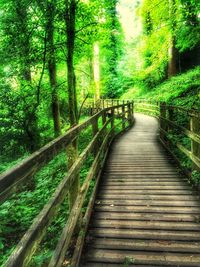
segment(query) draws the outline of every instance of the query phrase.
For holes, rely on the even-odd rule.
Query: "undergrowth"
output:
[[[67,173],[67,158],[66,151],[64,150],[60,153],[44,167],[39,171],[38,171],[34,177],[30,177],[30,181],[21,187],[19,192],[12,195],[9,200],[3,203],[0,208],[0,267],[4,264],[6,260],[15,248],[17,244],[24,234],[30,227],[35,217],[37,216],[44,206],[49,200],[59,184]],[[31,261],[28,267],[42,266],[46,266],[53,253],[56,244],[62,232],[62,230],[68,219],[69,213],[68,197],[66,197],[59,210],[48,228],[47,232]],[[81,133],[78,138],[79,148],[79,153],[80,155],[90,142],[93,136],[92,127],[89,127]],[[87,159],[80,172],[80,182],[82,186],[94,159],[93,153]],[[90,184],[89,190],[81,212],[85,212],[89,200],[95,184],[95,180],[92,180]],[[102,125],[101,119],[99,119],[99,129],[101,129]],[[120,126],[117,126],[116,132],[120,131]],[[107,128],[109,130],[109,124]]]

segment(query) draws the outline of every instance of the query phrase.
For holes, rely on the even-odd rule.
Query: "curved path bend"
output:
[[[194,191],[188,183],[186,178],[180,174],[173,161],[160,144],[157,137],[158,127],[157,120],[151,117],[139,114],[136,114],[136,122],[134,127],[122,136],[115,140],[112,146],[106,166],[103,173],[86,239],[83,253],[81,266],[153,266],[200,266],[200,202],[198,193]]]

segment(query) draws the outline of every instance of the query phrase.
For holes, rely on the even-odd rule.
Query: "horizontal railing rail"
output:
[[[66,175],[60,183],[51,197],[41,211],[35,218],[27,232],[26,232],[5,264],[6,267],[27,266],[45,235],[50,224],[56,216],[61,205],[65,199],[75,181],[79,178],[79,174],[81,169],[90,155],[94,155],[94,160],[83,183],[80,187],[67,221],[48,266],[51,267],[58,266],[62,266],[66,253],[70,245],[71,238],[77,230],[77,225],[83,225],[86,220],[89,221],[91,204],[94,199],[95,194],[102,168],[106,158],[110,144],[117,133],[121,133],[133,125],[133,102],[116,105],[114,101],[112,106],[102,109],[86,121],[70,129],[67,133],[51,142],[5,173],[1,175],[0,179],[1,193],[0,198],[1,202],[5,201],[13,192],[17,192],[21,185],[30,180],[33,175],[43,166],[58,154],[61,150],[74,142],[82,132],[84,130],[91,126],[93,130],[93,138],[82,152],[76,159]],[[90,199],[86,213],[82,216],[82,209],[92,180],[95,184],[94,189]],[[101,128],[99,125],[101,118]]]
[[[170,144],[175,147],[180,151],[187,157],[191,160],[192,164],[191,170],[195,170],[200,171],[200,111],[192,109],[188,109],[181,107],[172,106],[162,102],[160,104],[160,114],[159,118],[160,122],[160,137],[162,142],[170,148]],[[184,137],[189,138],[190,142],[188,145],[190,149],[183,144],[180,143]],[[172,141],[169,137],[172,132],[176,136],[182,136],[179,137],[180,141]],[[176,118],[180,118],[178,123]],[[183,120],[183,122],[179,121]]]

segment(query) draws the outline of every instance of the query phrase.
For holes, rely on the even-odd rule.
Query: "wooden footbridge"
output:
[[[1,192],[0,199],[3,202],[45,164],[49,161],[63,149],[71,144],[79,135],[85,129],[92,126],[93,138],[86,148],[77,158],[49,201],[35,219],[30,228],[24,235],[4,266],[11,267],[29,266],[29,262],[43,238],[47,229],[68,193],[73,194],[74,184],[78,184],[80,170],[89,155],[93,155],[94,159],[91,167],[83,183],[78,191],[74,203],[63,231],[47,266],[151,266],[200,266],[200,200],[198,188],[192,187],[189,179],[192,169],[197,176],[200,168],[200,115],[198,111],[184,109],[179,107],[167,106],[163,103],[154,103],[141,101],[134,103],[130,102],[122,103],[118,101],[102,101],[99,106],[95,108],[95,114],[85,122],[71,129],[67,133],[48,144],[15,167],[2,175],[0,179]],[[174,151],[190,160],[191,164],[180,171],[178,157],[174,155]],[[93,189],[90,194],[89,200],[83,211],[86,196],[93,183]],[[170,137],[176,135],[176,143]],[[147,113],[153,116],[148,116],[140,113]],[[134,115],[134,111],[141,112]],[[181,120],[181,125],[176,122]]]

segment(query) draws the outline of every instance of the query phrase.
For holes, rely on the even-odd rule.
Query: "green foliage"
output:
[[[181,52],[188,50],[192,50],[195,46],[199,46],[200,42],[200,19],[199,15],[200,9],[200,4],[198,0],[192,0],[188,1],[184,0],[181,0],[179,20],[176,33],[177,33],[177,46]]]
[[[163,101],[180,106],[185,106],[189,108],[196,108],[200,110],[200,93],[199,95],[200,89],[200,68],[198,67],[192,70],[191,70],[186,73],[176,76],[162,83],[150,91],[143,86],[131,88],[128,92],[122,95],[122,99],[127,99],[142,98],[154,100]]]
[[[196,186],[197,185],[200,186],[200,172],[196,171],[193,171],[192,174],[192,180]]]
[[[62,179],[67,170],[66,167],[66,155],[64,151],[63,153],[58,156],[40,171],[35,175],[34,179],[25,186],[20,194],[14,194],[11,199],[2,204],[0,210],[0,219],[1,223],[0,228],[1,236],[4,248],[1,252],[4,257],[0,257],[0,265],[6,259],[13,249],[19,240],[31,224],[35,216],[38,214],[49,199],[57,186]]]
[[[124,261],[123,266],[126,267],[127,267],[135,263],[135,259],[133,257],[127,256],[124,258]]]
[[[118,97],[120,88],[121,86],[121,82],[119,76],[118,68],[119,62],[122,56],[122,52],[123,38],[122,30],[117,13],[117,0],[107,1],[109,0],[104,0],[105,6],[105,19],[104,42],[102,42],[102,51],[101,55],[102,61],[102,71],[104,79],[103,81],[104,93],[105,97],[111,98]]]

